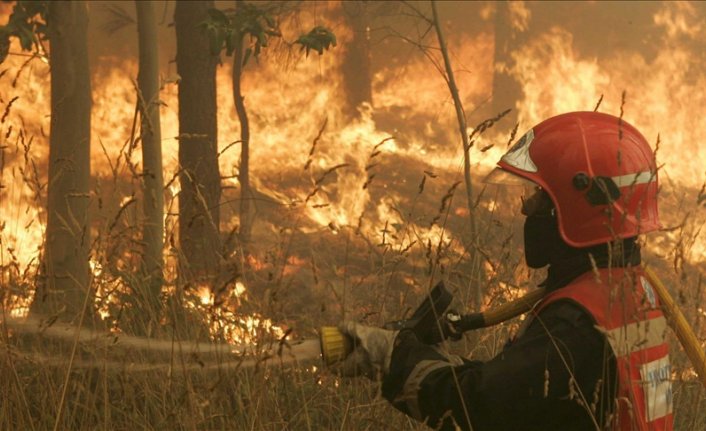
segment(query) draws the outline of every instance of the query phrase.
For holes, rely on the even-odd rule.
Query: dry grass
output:
[[[378,385],[363,379],[341,380],[322,370],[316,359],[283,363],[277,355],[280,346],[275,338],[255,358],[275,354],[269,361],[252,363],[233,353],[208,354],[175,340],[173,349],[167,351],[125,348],[119,335],[116,344],[100,344],[89,338],[78,343],[78,355],[70,370],[67,359],[74,337],[61,341],[52,335],[20,332],[4,326],[0,365],[1,392],[0,429],[217,429],[286,430],[335,429],[366,430],[423,428],[390,408],[380,395]],[[244,309],[255,309],[294,329],[297,338],[312,336],[317,325],[339,321],[344,308],[350,317],[363,317],[374,324],[403,314],[419,300],[431,275],[429,267],[436,267],[436,277],[446,278],[464,304],[471,304],[470,277],[463,274],[468,258],[442,242],[430,245],[421,241],[410,247],[403,237],[404,226],[390,227],[384,243],[348,227],[334,233],[327,230],[313,236],[280,231],[278,240],[262,253],[270,262],[248,276],[253,294]],[[521,268],[516,221],[485,213],[486,302],[496,304],[511,298],[512,284],[526,284],[526,269]],[[685,223],[661,262],[677,262],[677,268],[656,264],[669,281],[696,330],[703,336],[701,268],[688,263],[688,236],[693,233]],[[676,430],[700,430],[706,428],[706,393],[689,373],[686,359],[676,343],[673,348]],[[494,355],[518,322],[511,322],[466,337],[465,349],[478,359]],[[402,203],[430,220],[438,216],[439,199]],[[430,196],[442,197],[449,184],[438,180],[438,186],[426,184]],[[450,233],[462,232],[462,217],[445,221]],[[301,258],[297,272],[285,276],[290,256]],[[58,414],[64,389],[67,397],[58,423]],[[178,328],[164,328],[163,333],[189,333]],[[193,315],[207,315],[214,311],[207,306]],[[121,322],[122,332],[131,332],[130,322]],[[419,234],[408,224],[409,239]],[[289,358],[289,348],[282,346],[282,358]],[[268,335],[260,334],[264,345]]]
[[[65,364],[45,364],[23,355],[19,356],[3,351],[0,370],[4,384],[2,390],[3,402],[0,411],[0,428],[5,429],[245,429],[266,430],[299,429],[380,429],[380,422],[390,417],[388,409],[375,393],[375,388],[363,381],[339,382],[327,375],[314,372],[311,364],[280,366],[274,363],[267,367],[236,370],[227,367],[201,370],[177,362],[172,369],[133,371],[129,367],[111,364],[98,352],[82,352],[93,367],[78,367],[72,371],[67,391],[68,395],[61,420],[56,422],[58,405],[61,397],[66,370]],[[398,429],[405,421],[399,414],[388,426]]]
[[[210,341],[204,334],[208,322],[243,330],[242,316],[260,313],[291,332],[290,339],[298,340],[315,337],[317,327],[353,317],[375,325],[406,315],[420,300],[433,282],[443,278],[456,296],[459,310],[470,310],[507,301],[542,278],[524,267],[516,199],[494,190],[486,190],[477,208],[479,240],[470,247],[466,207],[455,187],[458,172],[433,172],[422,160],[375,153],[375,143],[370,143],[375,159],[374,176],[366,166],[366,184],[372,203],[351,226],[312,226],[301,208],[335,176],[345,174],[346,164],[321,169],[301,206],[282,207],[261,200],[255,234],[258,246],[246,267],[235,241],[225,241],[223,268],[236,275],[210,287],[211,299],[203,305],[195,282],[171,273],[164,290],[165,308],[145,327],[140,299],[131,293],[144,290],[144,280],[134,268],[139,267],[139,176],[130,160],[131,145],[119,160],[111,161],[112,176],[96,180],[100,211],[95,212],[93,259],[100,268],[93,283],[99,292],[98,305],[111,316],[106,325],[116,331],[112,338],[90,335],[77,341],[72,330],[60,338],[47,331],[13,329],[7,317],[20,300],[29,298],[37,278],[35,262],[24,267],[3,243],[0,300],[3,307],[0,350],[0,429],[130,429],[367,430],[424,428],[392,409],[380,396],[378,384],[361,379],[341,380],[327,373],[316,359],[292,359],[290,349],[269,331],[257,325],[251,335],[260,341],[249,357],[221,350],[213,354],[190,343],[195,339],[207,342],[229,337],[227,332],[213,325]],[[706,263],[692,251],[705,219],[701,192],[666,183],[661,195],[668,225],[677,227],[659,234],[647,244],[648,261],[660,271],[702,339],[706,336],[703,279]],[[676,430],[706,430],[706,393],[689,371],[690,367],[676,341],[672,340]],[[24,204],[43,207],[44,185],[27,143],[17,141],[14,155],[2,160],[21,167],[7,186],[26,189],[33,198]],[[519,324],[517,320],[469,335],[458,346],[480,360],[495,355]],[[168,262],[173,271],[181,264],[175,233],[174,215],[167,222]],[[139,346],[130,346],[128,334],[147,334],[163,339],[170,348],[162,349],[141,337]],[[278,173],[268,180],[300,185],[300,173]],[[389,220],[375,216],[374,205],[388,201]],[[232,295],[238,280],[247,285],[248,297]],[[483,290],[484,305],[475,303],[477,286]],[[226,189],[223,199],[227,203],[236,192]],[[109,196],[135,196],[121,203]],[[76,358],[68,361],[76,347]]]

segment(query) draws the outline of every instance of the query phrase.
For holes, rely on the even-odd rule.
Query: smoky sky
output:
[[[661,2],[526,2],[525,7],[530,13],[527,30],[521,32],[513,31],[512,49],[520,49],[525,42],[557,25],[573,34],[574,48],[584,56],[595,57],[612,54],[617,50],[625,50],[639,53],[648,60],[654,57],[661,31],[655,25],[653,16],[661,6]],[[90,9],[89,39],[91,55],[94,62],[103,56],[137,57],[137,38],[135,28],[135,12],[133,2],[115,1],[93,1],[89,3]],[[412,37],[416,36],[415,29],[418,25],[391,2],[366,2],[370,15],[370,36],[373,70],[389,64],[391,56],[420,55],[409,48],[409,44],[393,35],[400,34]],[[438,3],[439,14],[451,39],[458,34],[474,35],[480,32],[512,31],[497,21],[495,12],[505,2],[481,2],[445,1]],[[175,40],[173,24],[174,2],[157,2],[156,13],[160,30],[161,60],[164,68],[173,60],[175,49]],[[300,6],[309,12],[307,18],[315,20],[317,14],[322,17],[330,13],[331,6],[324,4],[307,3]],[[430,15],[428,2],[413,2],[420,12]],[[692,4],[702,15],[706,13],[706,3],[696,2]],[[224,9],[232,6],[230,2],[218,1],[216,7]],[[125,27],[118,25],[124,20]]]

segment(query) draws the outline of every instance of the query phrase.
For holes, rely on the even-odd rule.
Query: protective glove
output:
[[[339,325],[341,332],[351,337],[354,341],[355,348],[351,354],[333,368],[334,372],[344,377],[353,377],[362,375],[374,379],[389,372],[390,362],[395,339],[399,331],[388,330],[367,326],[351,321],[346,321]]]

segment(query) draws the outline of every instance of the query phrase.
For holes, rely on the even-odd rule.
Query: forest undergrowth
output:
[[[455,202],[452,175],[441,174],[432,179],[419,168],[420,182],[398,191],[397,212],[402,223],[384,224],[368,230],[353,226],[326,226],[308,234],[297,228],[302,219],[296,208],[271,218],[261,217],[259,235],[264,247],[256,251],[247,273],[238,276],[247,286],[247,295],[227,296],[231,300],[203,299],[192,283],[174,278],[165,288],[165,313],[158,318],[161,326],[145,332],[144,319],[130,319],[121,295],[129,295],[140,277],[111,273],[119,239],[129,243],[135,239],[126,229],[132,222],[121,206],[105,224],[123,235],[102,234],[111,238],[112,248],[99,237],[94,257],[102,256],[101,271],[93,271],[99,298],[108,301],[107,287],[114,286],[103,327],[110,329],[78,336],[73,328],[45,322],[29,331],[13,327],[8,292],[19,292],[36,282],[37,272],[19,270],[19,263],[3,260],[3,314],[0,376],[3,403],[0,409],[0,429],[215,429],[288,430],[347,429],[352,430],[425,429],[390,407],[381,396],[379,384],[365,379],[342,379],[326,371],[318,358],[296,358],[301,340],[316,338],[316,328],[350,318],[376,325],[409,314],[435,280],[444,280],[454,293],[462,310],[475,309],[473,289],[480,283],[484,293],[484,307],[494,306],[515,298],[541,280],[541,274],[531,274],[522,262],[520,219],[509,212],[515,198],[487,189],[478,202],[494,201],[494,205],[476,205],[481,236],[475,245],[481,265],[473,266],[473,258],[462,242],[467,216]],[[662,192],[662,201],[686,216],[667,218],[674,223],[647,243],[646,260],[660,272],[700,337],[704,338],[703,262],[691,253],[703,223],[698,191],[678,193],[667,185]],[[706,429],[706,396],[675,339],[671,339],[676,430]],[[477,360],[494,356],[521,322],[517,319],[468,335],[455,347]],[[247,339],[258,343],[246,350],[223,346],[228,324],[238,334],[250,327]],[[441,224],[436,243],[422,238],[419,226],[433,223]],[[175,301],[166,301],[170,292],[182,292],[188,313],[175,312]],[[382,169],[381,183],[396,181],[394,170]],[[260,315],[258,323],[243,323],[243,315]],[[203,330],[211,322],[222,326],[207,336]],[[384,199],[385,189],[380,187],[372,200]],[[381,159],[383,164],[400,163],[391,157]]]
[[[325,370],[315,352],[318,327],[353,318],[374,326],[409,315],[436,281],[443,280],[455,296],[457,309],[467,312],[493,307],[516,298],[542,281],[542,271],[530,271],[523,263],[520,196],[477,182],[474,206],[478,238],[469,238],[468,212],[459,181],[460,172],[438,172],[421,160],[396,154],[375,153],[380,143],[372,142],[376,173],[364,185],[371,199],[355,223],[322,225],[307,218],[307,201],[286,205],[263,192],[255,197],[258,214],[253,233],[255,245],[246,256],[237,241],[237,224],[223,235],[221,274],[214,280],[189,278],[175,236],[176,216],[169,210],[166,223],[165,276],[161,311],[151,315],[139,298],[148,287],[139,271],[139,179],[127,143],[119,159],[110,161],[112,176],[94,178],[93,233],[91,257],[95,303],[87,302],[86,315],[66,325],[47,316],[24,320],[35,284],[42,281],[36,260],[21,263],[11,247],[2,244],[0,379],[1,384],[0,429],[154,429],[345,430],[425,429],[390,407],[381,396],[379,383],[362,379],[342,379]],[[691,190],[664,177],[660,198],[665,229],[645,239],[644,258],[663,278],[702,341],[706,335],[703,278],[706,268],[700,230],[706,221],[703,190]],[[676,430],[706,430],[706,395],[675,338],[671,336]],[[17,139],[14,147],[3,148],[3,166],[16,163],[6,193],[11,196],[19,188],[29,197],[23,205],[42,208],[43,178],[31,155],[31,140]],[[468,335],[453,348],[469,357],[482,360],[495,356],[521,323],[522,317]],[[328,169],[315,184],[308,184],[295,173],[262,174],[261,183],[282,181],[293,189],[311,187],[311,192],[334,198],[337,176],[346,172]],[[234,190],[224,189],[223,202],[238,201]],[[231,219],[236,206],[223,205],[224,219]],[[483,303],[476,303],[477,289],[481,289]],[[173,195],[166,207],[176,208]],[[121,202],[110,196],[127,196]]]

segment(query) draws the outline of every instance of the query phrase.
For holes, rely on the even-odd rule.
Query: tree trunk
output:
[[[431,2],[433,15],[434,25],[444,62],[446,74],[446,80],[453,99],[458,123],[462,146],[464,159],[464,177],[468,204],[472,242],[477,241],[476,234],[473,201],[473,192],[471,179],[469,150],[470,146],[467,123],[464,110],[456,83],[446,44],[445,38],[438,17],[436,2],[432,0]]]
[[[32,313],[57,316],[61,320],[72,320],[86,312],[86,316],[94,317],[89,265],[90,229],[89,216],[91,86],[87,47],[87,28],[88,20],[86,3],[82,1],[70,2],[49,2],[49,22],[51,81],[51,100],[50,147],[48,181],[46,241],[43,265],[45,281],[38,287],[32,307]]]
[[[478,274],[482,267],[477,252],[473,252],[473,247],[477,247],[478,241],[476,225],[472,183],[469,152],[470,148],[470,141],[465,113],[459,94],[450,60],[444,35],[439,19],[435,0],[431,0],[431,4],[433,16],[433,21],[444,62],[447,83],[452,96],[457,117],[463,152],[464,168],[464,178],[466,189],[467,204],[469,212],[469,227],[471,240],[469,252],[472,260],[470,277],[473,280],[474,275]],[[480,280],[476,280],[476,287],[475,298],[477,306],[482,303],[482,288]]]
[[[181,191],[179,197],[179,233],[181,249],[186,262],[186,269],[190,276],[200,279],[212,279],[216,274],[220,258],[219,218],[220,182],[217,148],[216,81],[216,68],[219,58],[211,53],[207,36],[198,26],[208,18],[207,10],[214,8],[213,1],[177,1],[175,11],[175,18],[177,46],[177,71],[180,76],[179,91],[179,154]]]
[[[343,81],[346,100],[346,114],[351,118],[357,118],[360,113],[359,109],[365,103],[372,104],[371,63],[368,35],[369,16],[367,2],[357,0],[353,1],[342,2],[343,15],[346,22],[353,32],[353,37],[350,43],[345,46],[344,56],[341,67],[343,75]]]
[[[160,116],[159,91],[159,56],[157,36],[157,26],[155,18],[153,1],[137,0],[135,4],[137,13],[137,22],[139,41],[138,103],[141,115],[141,139],[143,162],[143,240],[144,244],[142,268],[148,282],[143,285],[144,291],[139,305],[146,321],[157,319],[160,306],[160,293],[162,284],[163,250],[163,233],[164,229],[163,214],[164,206]]]
[[[251,200],[253,196],[250,184],[249,171],[249,141],[250,135],[248,118],[241,89],[241,82],[244,53],[242,36],[236,41],[233,59],[232,77],[233,93],[234,102],[241,129],[241,157],[239,169],[239,180],[241,188],[240,197],[240,237],[244,250],[248,251],[251,238],[253,216],[251,211]],[[241,6],[242,1],[236,0],[236,10]]]

